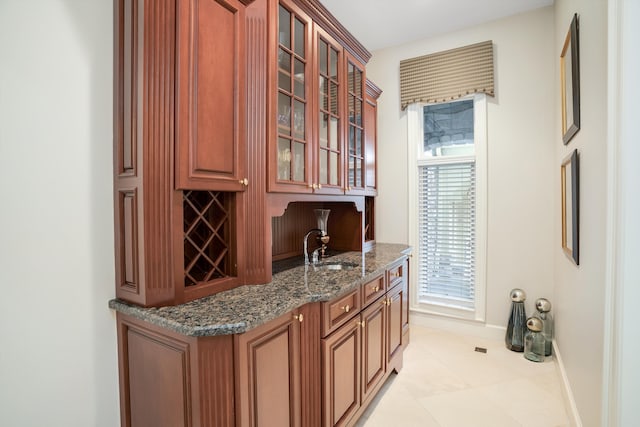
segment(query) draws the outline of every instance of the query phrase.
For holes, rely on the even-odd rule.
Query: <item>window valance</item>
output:
[[[493,42],[489,40],[484,42],[401,61],[400,66],[401,106],[403,110],[410,104],[418,102],[425,103],[444,102],[453,100],[474,93],[484,93],[494,97]]]

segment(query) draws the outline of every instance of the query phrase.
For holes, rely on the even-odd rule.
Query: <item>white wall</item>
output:
[[[383,242],[408,242],[408,220],[401,206],[407,206],[407,132],[406,113],[400,110],[399,81],[399,64],[401,60],[488,40],[494,42],[496,97],[488,97],[488,181],[487,324],[506,326],[510,306],[509,291],[516,286],[528,291],[527,312],[532,313],[534,299],[545,296],[553,301],[553,245],[557,241],[553,226],[556,215],[554,200],[559,173],[554,162],[557,140],[555,130],[556,81],[553,7],[549,7],[438,37],[373,52],[373,57],[367,68],[367,75],[384,90],[379,102],[378,155],[379,195],[376,202],[376,239]]]
[[[112,170],[112,2],[103,0],[1,0],[0,9],[0,287],[0,426],[111,427],[119,425],[115,317],[106,304],[114,295]]]
[[[559,57],[574,12],[579,14],[581,129],[566,147],[561,143],[560,78],[556,79],[554,107],[556,106],[554,139],[555,155],[555,168],[558,172],[562,161],[573,149],[578,149],[580,165],[580,266],[574,265],[561,249],[559,242],[554,242],[555,284],[554,295],[556,323],[556,340],[583,425],[588,426],[599,426],[601,421],[602,378],[606,255],[607,147],[607,3],[601,0],[556,0],[555,5],[555,70],[560,70]],[[560,212],[560,187],[556,185],[554,189],[554,211]],[[560,215],[554,215],[556,237],[561,235]]]

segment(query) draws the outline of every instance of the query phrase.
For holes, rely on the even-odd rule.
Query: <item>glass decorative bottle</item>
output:
[[[546,298],[540,298],[536,300],[535,304],[537,312],[536,316],[543,322],[542,333],[545,339],[545,356],[550,356],[552,352],[553,328],[553,318],[550,312],[551,308],[551,304]]]
[[[524,350],[524,336],[526,329],[526,316],[524,302],[526,298],[526,294],[522,289],[515,288],[510,293],[510,297],[512,301],[510,317],[509,317],[505,340],[506,347],[512,351],[521,352]]]
[[[545,358],[545,339],[543,333],[542,334],[543,322],[537,317],[531,317],[527,320],[526,325],[528,330],[525,336],[525,342],[524,357],[530,361],[539,362],[544,362]]]

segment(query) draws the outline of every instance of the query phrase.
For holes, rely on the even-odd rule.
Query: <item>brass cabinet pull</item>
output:
[[[380,288],[378,287],[380,286],[376,286],[372,288],[373,292],[378,292]]]
[[[342,307],[341,306],[341,310],[345,311],[347,314],[351,308],[349,305],[347,305]]]
[[[317,189],[321,189],[322,188],[322,184],[318,184],[317,187]]]
[[[360,321],[359,323],[362,328],[365,328],[365,322],[364,319],[361,323]]]
[[[301,323],[302,323],[304,318],[303,314],[299,314],[297,315],[293,315],[294,319],[296,319]]]
[[[239,182],[241,185],[248,186],[248,179],[246,178],[239,180]]]

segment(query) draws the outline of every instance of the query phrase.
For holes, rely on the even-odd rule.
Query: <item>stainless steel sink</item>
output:
[[[352,269],[360,265],[355,263],[349,262],[343,262],[337,261],[335,262],[324,262],[317,264],[313,265],[314,268],[318,270],[347,270]]]

